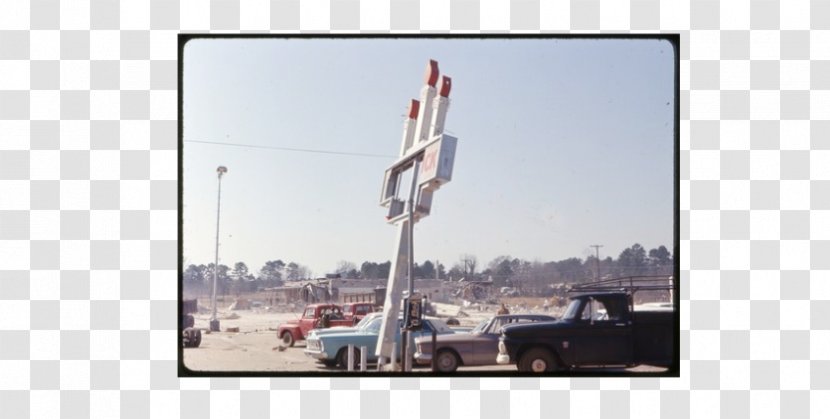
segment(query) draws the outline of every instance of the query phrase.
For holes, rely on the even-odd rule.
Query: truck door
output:
[[[316,317],[315,307],[307,307],[302,318],[300,319],[299,324],[301,332],[303,336],[307,336],[308,332],[315,327]]]
[[[576,358],[579,365],[619,365],[631,363],[632,355],[632,341],[630,319],[628,313],[627,306],[610,298],[597,297],[586,299],[580,319],[580,326],[576,338]],[[624,299],[620,297],[620,301],[624,303]]]

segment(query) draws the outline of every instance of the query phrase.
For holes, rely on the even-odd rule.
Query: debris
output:
[[[226,332],[231,332],[238,333],[239,331],[239,327],[228,327],[227,329],[226,327]]]
[[[232,313],[230,314],[225,316],[224,318],[227,319],[237,319],[241,317],[236,313]]]
[[[227,308],[230,310],[248,310],[251,308],[251,304],[249,300],[242,298],[238,298]]]
[[[435,312],[438,317],[457,317],[461,311],[462,307],[457,305],[449,304],[442,303],[432,302],[433,307],[434,305]]]
[[[272,350],[276,350],[281,352],[285,350],[286,348],[286,346],[280,345],[279,346],[273,347]]]

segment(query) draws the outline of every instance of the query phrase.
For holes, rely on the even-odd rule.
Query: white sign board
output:
[[[431,184],[437,187],[451,180],[454,161],[457,138],[449,135],[441,135],[440,139],[426,147],[420,167],[420,171],[418,176],[419,184],[423,185],[427,184]]]

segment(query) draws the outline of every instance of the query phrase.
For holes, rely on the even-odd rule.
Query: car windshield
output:
[[[362,330],[367,333],[379,333],[380,328],[382,323],[382,318],[379,317],[374,319],[363,328]]]
[[[471,333],[476,334],[482,333],[491,320],[487,319],[478,324],[471,332]]]
[[[571,320],[575,319],[578,314],[578,310],[580,305],[580,300],[576,299],[570,302],[563,315],[562,318],[566,320]]]
[[[355,326],[358,329],[362,329],[366,327],[374,317],[369,317],[367,316],[360,320]]]

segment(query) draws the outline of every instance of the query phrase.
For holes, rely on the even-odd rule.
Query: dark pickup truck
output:
[[[651,284],[640,282],[629,278],[624,281],[619,279],[602,281],[573,288],[570,302],[562,317],[557,321],[508,326],[503,329],[500,339],[497,363],[502,364],[516,363],[520,372],[542,373],[567,370],[577,367],[630,366],[643,364],[670,367],[675,359],[676,313],[671,302],[656,302],[634,306],[633,301],[633,292],[645,290],[652,294],[661,293],[671,297],[673,287],[669,282],[648,278]]]

